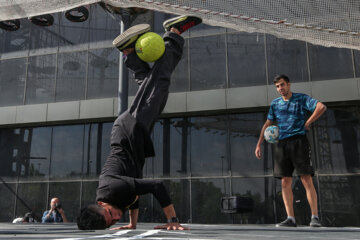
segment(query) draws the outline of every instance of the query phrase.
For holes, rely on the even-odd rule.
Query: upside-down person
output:
[[[136,41],[140,36],[150,30],[150,25],[142,24],[131,27],[113,41],[114,46],[123,52],[126,66],[134,73],[135,79],[140,86],[129,109],[123,113],[115,120],[111,134],[111,152],[105,163],[99,178],[99,185],[97,190],[96,203],[82,208],[77,221],[79,229],[104,229],[111,226],[121,219],[125,210],[129,208],[130,224],[112,229],[135,229],[137,224],[139,209],[139,196],[150,193],[154,195],[162,207],[167,220],[167,224],[154,227],[159,229],[178,230],[186,230],[187,228],[180,225],[175,210],[168,193],[162,182],[148,179],[142,179],[142,174],[145,158],[155,156],[152,141],[150,137],[154,124],[165,107],[168,96],[171,75],[181,58],[184,42],[181,33],[203,21],[199,18],[190,16],[181,16],[167,20],[163,24],[166,32],[163,37],[165,44],[165,51],[162,57],[155,62],[152,68],[138,57],[134,49]]]

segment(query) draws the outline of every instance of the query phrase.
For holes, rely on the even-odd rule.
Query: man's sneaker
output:
[[[310,227],[322,227],[322,225],[318,218],[314,217],[312,219],[311,217]]]
[[[197,17],[191,16],[187,16],[183,15],[185,16],[181,16],[169,19],[163,22],[163,26],[166,31],[169,31],[171,28],[172,27],[176,28],[180,33],[182,33],[190,28],[199,24],[202,23],[202,19]]]
[[[137,41],[138,37],[144,33],[148,32],[150,29],[150,25],[148,24],[138,24],[140,25],[136,25],[130,28],[125,31],[120,35],[113,40],[113,45],[119,49],[121,51],[127,48],[135,47],[136,39]]]
[[[276,227],[295,227],[297,226],[296,223],[295,223],[289,218],[286,219],[286,220],[277,224],[276,223]]]

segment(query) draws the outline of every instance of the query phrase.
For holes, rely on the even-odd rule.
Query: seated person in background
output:
[[[65,223],[69,222],[65,215],[64,211],[61,206],[60,203],[59,198],[53,198],[51,201],[50,206],[50,210],[45,211],[42,217],[42,223],[65,222]]]
[[[34,223],[38,222],[36,221],[34,216],[32,212],[27,212],[29,213],[26,213],[24,217],[19,217],[14,219],[12,223]]]

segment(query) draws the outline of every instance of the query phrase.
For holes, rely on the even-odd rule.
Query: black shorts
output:
[[[310,145],[306,136],[307,135],[296,135],[291,137],[281,140],[273,145],[274,172],[274,177],[278,178],[287,177],[292,177],[295,169],[297,176],[310,175],[314,176],[314,170],[311,163],[311,152]]]

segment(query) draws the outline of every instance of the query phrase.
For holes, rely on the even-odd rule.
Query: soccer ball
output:
[[[164,54],[165,50],[165,44],[163,38],[159,35],[153,32],[147,32],[139,37],[136,42],[135,46],[135,50],[137,54],[140,59],[146,62],[154,62],[157,60]]]
[[[272,125],[268,127],[267,127],[264,132],[264,136],[265,140],[269,143],[274,143],[278,141],[279,133],[279,128],[277,126],[273,125]]]

